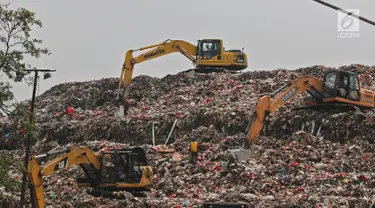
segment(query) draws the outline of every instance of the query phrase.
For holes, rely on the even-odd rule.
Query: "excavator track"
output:
[[[231,70],[224,68],[214,68],[209,67],[205,68],[196,68],[190,69],[180,72],[180,73],[184,74],[193,72],[206,74],[211,73],[227,73],[234,74],[239,73],[240,70]]]

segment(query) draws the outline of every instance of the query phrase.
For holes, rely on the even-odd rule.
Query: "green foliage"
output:
[[[4,186],[8,191],[20,191],[21,184],[20,180],[15,180],[9,177],[8,173],[10,169],[11,166],[13,166],[14,170],[19,172],[23,168],[21,163],[13,158],[8,156],[4,156],[0,155],[0,186]]]
[[[14,109],[12,113],[9,116],[12,122],[13,128],[14,129],[24,129],[26,132],[31,133],[31,138],[33,138],[32,143],[37,141],[34,141],[38,136],[36,128],[36,126],[30,123],[29,120],[31,112],[28,110],[28,106],[26,106],[23,104],[17,104]],[[35,119],[35,114],[34,117]]]
[[[32,37],[31,33],[34,26],[41,28],[43,23],[35,17],[35,13],[24,8],[19,8],[15,10],[10,9],[9,4],[0,4],[0,76],[4,75],[11,80],[15,82],[27,81],[29,72],[22,71],[25,69],[33,69],[34,67],[24,61],[25,57],[39,58],[43,55],[50,55],[51,53],[48,49],[39,47],[38,45],[43,43],[43,41]],[[0,113],[7,113],[8,106],[7,101],[13,100],[13,95],[10,89],[10,85],[0,80],[0,104]]]
[[[8,110],[11,106],[8,101],[13,99],[14,97],[12,92],[11,91],[11,87],[9,83],[7,82],[0,82],[0,116],[4,116],[4,114],[8,114],[11,112]]]

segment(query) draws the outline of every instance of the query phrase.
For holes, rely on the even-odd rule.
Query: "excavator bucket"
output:
[[[261,131],[263,127],[263,122],[267,113],[268,113],[267,109],[269,108],[270,102],[270,96],[267,95],[260,98],[256,106],[256,110],[253,114],[249,124],[247,128],[248,132],[247,139],[247,146],[251,148],[251,146],[255,139],[259,134]],[[228,157],[232,158],[230,162],[222,166],[225,166],[225,169],[229,167],[231,162],[232,162],[237,163],[242,161],[245,160],[250,157],[250,150],[248,149],[238,148],[240,149],[231,149],[227,151]]]

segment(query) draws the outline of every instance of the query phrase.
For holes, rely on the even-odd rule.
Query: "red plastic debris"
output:
[[[142,108],[142,112],[145,112],[147,109],[147,107],[143,105]]]
[[[300,164],[298,162],[294,161],[290,164],[294,167],[296,167]]]
[[[298,188],[297,186],[297,191],[301,192],[302,190],[303,192],[304,188],[303,186],[299,186]]]
[[[222,169],[219,163],[217,163],[215,167],[215,170],[219,171],[223,170]]]
[[[196,188],[193,194],[193,198],[198,198],[199,196],[200,188]]]
[[[249,176],[250,179],[255,179],[255,177],[256,177],[254,173],[250,173]]]
[[[73,107],[68,107],[66,112],[68,115],[72,115],[74,110]]]
[[[177,112],[176,111],[175,116],[178,118],[182,117],[181,113]]]
[[[368,177],[364,175],[360,175],[359,178],[360,181],[367,181],[369,178]]]

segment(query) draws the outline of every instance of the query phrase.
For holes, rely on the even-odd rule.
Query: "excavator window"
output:
[[[114,183],[116,179],[115,176],[115,164],[114,155],[110,154],[104,154],[102,157],[102,168],[101,177],[101,181],[105,183]]]
[[[347,96],[349,85],[348,86],[349,79],[348,81],[349,77],[348,74],[342,73],[340,73],[339,79],[335,80],[337,81],[337,94],[339,97],[346,98]]]
[[[334,72],[329,72],[325,75],[324,82],[324,96],[327,97],[339,97],[352,100],[356,100],[356,101],[360,100],[359,93],[359,80],[358,80],[356,75],[355,74],[343,71],[332,71]]]
[[[356,75],[352,74],[350,75],[349,88],[349,98],[350,100],[354,100],[358,101],[360,100],[359,85],[360,87],[359,83],[359,80],[358,80]]]
[[[327,97],[332,97],[336,96],[335,86],[336,84],[336,78],[337,76],[336,72],[331,72],[327,73],[324,79],[324,96]]]
[[[213,57],[221,54],[221,49],[220,40],[201,40],[198,45],[198,56],[200,59],[207,60],[212,59]]]
[[[118,182],[135,183],[139,183],[141,179],[142,175],[142,171],[139,166],[139,159],[137,153],[109,153],[107,154],[103,154],[102,159],[101,181],[104,183],[114,183]]]
[[[213,46],[213,44],[211,43],[203,43],[203,51],[208,52],[212,50]]]

